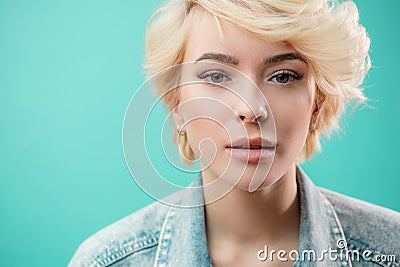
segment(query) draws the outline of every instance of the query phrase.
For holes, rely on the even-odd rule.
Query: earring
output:
[[[179,127],[178,125],[177,130],[178,134],[181,136],[182,136],[186,135],[186,131],[182,129],[184,128],[183,127]]]

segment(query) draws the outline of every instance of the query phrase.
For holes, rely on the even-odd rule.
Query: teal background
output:
[[[0,241],[0,266],[65,266],[80,242],[97,230],[153,201],[137,187],[127,170],[122,151],[122,124],[125,110],[134,92],[145,79],[141,68],[145,23],[160,1],[48,0],[25,1],[21,0],[0,0]],[[303,167],[317,184],[400,212],[398,163],[400,146],[399,135],[399,82],[398,65],[400,61],[397,13],[400,5],[397,1],[359,1],[361,19],[372,39],[371,56],[374,67],[365,81],[366,93],[375,109],[365,108],[348,116],[344,123],[344,131],[323,144],[323,152]]]

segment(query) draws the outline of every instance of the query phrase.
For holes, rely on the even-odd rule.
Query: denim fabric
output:
[[[305,255],[304,259],[299,257],[293,266],[400,266],[400,213],[380,207],[358,200],[315,186],[301,169],[297,167],[297,181],[299,188],[301,214],[300,219],[300,234],[298,255]],[[156,202],[103,229],[82,243],[68,265],[72,267],[79,266],[141,266],[169,266],[173,267],[186,266],[212,266],[206,240],[204,207],[184,208],[173,207]],[[187,195],[184,190],[177,194],[178,199],[189,197],[196,199],[204,198],[200,189],[196,194]],[[396,260],[377,261],[376,255],[383,256],[394,255]],[[336,250],[336,257],[330,258],[325,250]],[[198,186],[203,183],[200,175],[191,185]],[[310,260],[314,252],[316,256]],[[338,241],[342,243],[338,248]],[[345,257],[346,253],[351,256]]]

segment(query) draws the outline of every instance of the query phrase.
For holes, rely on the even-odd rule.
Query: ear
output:
[[[184,120],[182,115],[179,110],[179,106],[177,106],[173,108],[171,112],[171,116],[175,125],[176,129],[180,135],[182,131],[184,134]]]
[[[320,113],[321,97],[319,90],[317,90],[316,98],[314,102],[314,107],[311,118],[309,128],[310,131],[314,131],[316,129],[318,121],[319,113]]]
[[[311,117],[309,128],[310,131],[314,131],[316,129],[318,118],[319,110],[317,106],[314,109],[314,110]]]

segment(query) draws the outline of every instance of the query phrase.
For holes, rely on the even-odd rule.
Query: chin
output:
[[[268,173],[260,173],[256,176],[254,172],[255,171],[246,170],[244,174],[240,177],[236,176],[223,177],[219,178],[222,179],[227,183],[233,188],[243,190],[249,192],[249,188],[252,180],[258,181],[258,185],[259,184],[261,183],[261,187],[256,190],[260,190],[265,187],[271,184]]]

